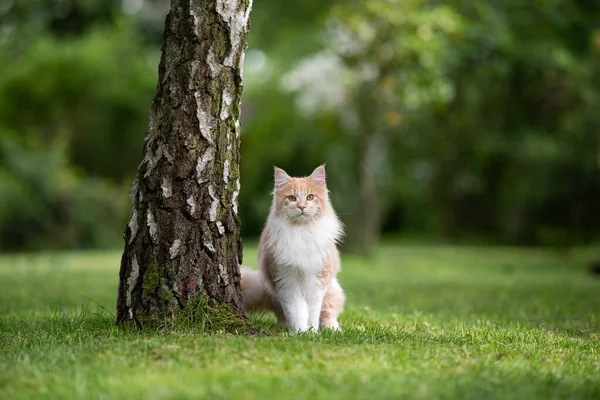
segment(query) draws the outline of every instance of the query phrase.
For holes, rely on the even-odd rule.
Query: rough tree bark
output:
[[[131,208],[130,219],[125,231],[125,246],[121,263],[117,308],[117,323],[157,326],[174,323],[191,315],[183,311],[213,305],[223,306],[242,318],[239,265],[242,258],[237,201],[239,190],[240,103],[242,91],[242,69],[249,28],[250,0],[172,0],[165,27],[157,90],[151,106],[142,159],[130,192]]]

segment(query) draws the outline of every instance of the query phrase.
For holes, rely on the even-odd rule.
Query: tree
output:
[[[379,239],[386,201],[394,193],[385,181],[398,157],[398,145],[391,153],[392,140],[422,109],[441,108],[451,101],[452,89],[446,77],[448,61],[451,55],[453,37],[462,31],[462,19],[453,9],[444,4],[431,4],[423,0],[409,0],[398,2],[391,0],[370,0],[356,3],[341,3],[333,8],[324,35],[324,49],[302,62],[284,78],[284,87],[298,93],[300,109],[305,108],[305,114],[322,115],[325,108],[331,110],[337,115],[348,155],[356,169],[353,174],[347,174],[346,179],[356,183],[347,184],[356,195],[350,197],[353,204],[349,225],[354,249],[364,254],[370,254]],[[314,79],[314,71],[322,71],[320,80]]]
[[[303,60],[283,77],[283,87],[294,93],[297,106],[319,130],[307,143],[329,135],[338,151],[328,151],[328,165],[336,160],[347,167],[335,183],[341,190],[331,187],[345,202],[335,209],[345,211],[349,243],[366,253],[375,244],[380,232],[404,230],[462,240],[485,234],[486,238],[515,243],[563,244],[592,239],[598,232],[591,222],[598,215],[597,152],[597,105],[600,98],[597,88],[600,40],[595,28],[599,22],[595,7],[572,1],[548,3],[534,8],[527,1],[433,2],[422,0],[368,0],[343,3],[334,6],[323,34],[323,49]]]
[[[151,106],[142,159],[130,191],[131,213],[124,237],[125,245],[121,265],[117,307],[117,323],[156,326],[167,325],[215,310],[228,310],[230,316],[242,316],[239,265],[242,259],[237,200],[239,192],[240,103],[242,90],[242,69],[249,28],[250,0],[172,0],[170,11],[166,19],[157,90]]]

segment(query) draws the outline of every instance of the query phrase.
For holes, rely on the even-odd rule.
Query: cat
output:
[[[276,167],[274,171],[275,184],[270,212],[259,242],[258,271],[242,268],[241,285],[244,309],[248,312],[271,311],[277,316],[278,325],[296,332],[323,329],[341,330],[338,319],[344,308],[345,295],[337,279],[337,274],[341,268],[340,256],[337,246],[343,235],[343,227],[331,204],[326,184],[325,165],[321,165],[314,170],[309,177],[292,178],[283,170]]]

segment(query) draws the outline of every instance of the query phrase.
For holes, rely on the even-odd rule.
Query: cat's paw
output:
[[[337,321],[333,321],[322,325],[321,329],[324,330],[332,330],[335,332],[340,332],[343,330]]]

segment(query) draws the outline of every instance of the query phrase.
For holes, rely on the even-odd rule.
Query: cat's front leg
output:
[[[308,315],[309,311],[308,304],[301,291],[299,285],[293,284],[293,282],[286,282],[286,280],[282,280],[276,285],[277,291],[277,296],[287,323],[287,327],[291,330],[297,332],[303,332],[308,330]]]
[[[304,332],[308,330],[308,317],[309,311],[307,302],[300,298],[293,298],[293,299],[282,300],[282,306],[286,319],[288,328],[295,332]]]
[[[319,288],[312,295],[309,300],[308,305],[308,327],[314,331],[314,332],[318,332],[319,328],[321,311],[323,301],[326,291]]]

